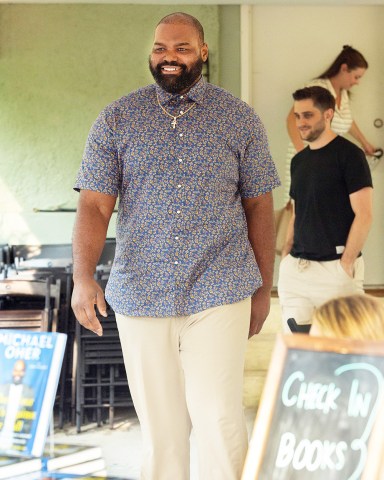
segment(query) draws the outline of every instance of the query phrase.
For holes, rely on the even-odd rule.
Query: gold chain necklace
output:
[[[196,103],[194,103],[185,111],[175,116],[171,114],[161,105],[157,92],[156,91],[156,95],[158,104],[164,113],[173,119],[171,123],[172,128],[174,129],[176,128],[177,120],[183,116],[196,106]]]

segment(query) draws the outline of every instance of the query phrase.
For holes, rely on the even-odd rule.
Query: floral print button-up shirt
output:
[[[247,225],[240,199],[261,196],[281,184],[270,155],[266,133],[258,116],[248,105],[224,90],[201,80],[183,95],[167,93],[155,84],[144,87],[112,103],[101,112],[90,132],[75,187],[119,197],[116,233],[116,253],[106,290],[106,298],[115,312],[126,315],[163,317],[189,315],[214,306],[237,302],[253,294],[263,282],[248,238]],[[175,126],[172,117],[166,114],[159,104],[171,115],[177,117]],[[194,103],[193,109],[186,111]]]

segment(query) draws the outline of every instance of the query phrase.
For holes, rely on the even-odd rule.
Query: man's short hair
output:
[[[168,15],[164,17],[158,22],[157,26],[161,24],[182,24],[189,25],[195,28],[198,34],[200,42],[204,44],[204,30],[200,22],[193,16],[183,12],[176,12]]]
[[[294,100],[297,101],[309,99],[313,101],[315,107],[323,112],[329,109],[335,110],[335,99],[331,92],[325,88],[318,86],[312,86],[296,90],[292,95]]]

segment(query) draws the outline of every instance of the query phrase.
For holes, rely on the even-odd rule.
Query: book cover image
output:
[[[28,456],[41,457],[47,436],[57,389],[66,342],[67,335],[60,333],[5,330],[0,330],[0,452],[5,455]]]
[[[58,473],[66,474],[85,475],[97,475],[102,473],[106,475],[106,467],[105,460],[102,458],[92,460],[64,467],[58,470]]]
[[[41,460],[37,458],[27,458],[4,456],[0,456],[0,479],[9,479],[13,478],[17,475],[22,475],[26,473],[39,471],[41,468]]]
[[[78,445],[63,443],[56,443],[51,446],[49,440],[45,446],[42,459],[44,470],[50,471],[62,468],[68,466],[92,460],[97,459],[102,457],[102,449],[98,446],[92,446]]]
[[[55,472],[34,472],[36,473],[25,474],[25,475],[10,477],[14,480],[67,480],[71,479],[84,480],[135,480],[127,477],[120,477],[105,475],[81,475],[65,473]]]

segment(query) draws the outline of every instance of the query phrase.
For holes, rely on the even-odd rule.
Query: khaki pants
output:
[[[242,403],[244,361],[249,329],[251,302],[249,298],[238,303],[211,308],[191,316],[154,318],[116,315],[119,332],[130,389],[141,426],[144,455],[141,480],[188,480],[190,471],[189,458],[190,452],[189,437],[193,426],[199,461],[199,480],[236,480],[240,479],[247,448],[247,433]]]
[[[363,287],[364,275],[364,261],[362,255],[356,259],[354,267],[354,278],[349,277],[342,267],[339,260],[319,262],[296,258],[288,254],[280,263],[278,286],[278,292],[282,313],[283,330],[286,334],[290,331],[286,321],[290,318],[294,318],[298,324],[310,324],[314,309],[334,297],[358,293],[364,293]]]

